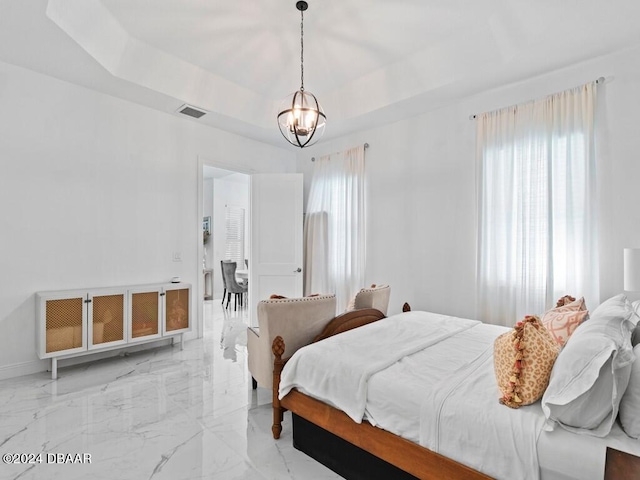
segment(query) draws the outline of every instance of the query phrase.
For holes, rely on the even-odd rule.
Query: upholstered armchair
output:
[[[259,301],[257,308],[258,328],[249,327],[247,331],[248,367],[252,377],[254,390],[257,385],[271,389],[273,382],[273,365],[272,342],[276,336],[280,336],[284,339],[286,346],[285,356],[289,357],[301,347],[310,343],[336,315],[336,299],[334,294],[310,297],[273,299]]]
[[[386,317],[387,313],[390,295],[390,285],[373,285],[368,288],[363,288],[356,294],[353,305],[354,309],[372,308],[380,310]]]

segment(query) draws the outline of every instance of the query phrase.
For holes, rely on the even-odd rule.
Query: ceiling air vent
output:
[[[199,119],[207,113],[205,110],[187,104],[183,104],[177,111],[177,112],[193,118]]]

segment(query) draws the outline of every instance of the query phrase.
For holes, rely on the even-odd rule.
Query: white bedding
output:
[[[450,377],[443,379],[431,390],[425,393],[420,416],[420,444],[425,447],[465,464],[496,478],[515,478],[525,480],[539,480],[539,470],[536,443],[544,424],[544,417],[539,403],[513,410],[497,402],[499,395],[493,370],[493,350],[492,346]]]
[[[460,332],[478,325],[480,322],[424,312],[409,312],[389,317],[375,323],[328,338],[321,342],[309,345],[304,348],[304,354],[295,353],[287,363],[282,373],[279,390],[280,399],[293,388],[297,388],[304,393],[321,400],[345,412],[358,424],[362,421],[365,411],[369,378],[374,374],[385,369],[400,359],[438,343]]]
[[[540,468],[540,475],[542,480],[602,480],[604,475],[606,452],[606,446],[640,456],[640,441],[631,438],[626,435],[618,423],[614,423],[610,434],[603,438],[587,435],[575,434],[559,427],[550,432],[544,431],[540,434],[537,445]]]
[[[292,387],[343,410],[358,423],[363,417],[371,423],[497,478],[526,478],[552,480],[603,478],[605,445],[634,453],[640,453],[640,442],[631,439],[618,429],[603,440],[564,432],[541,432],[544,419],[539,403],[513,410],[498,403],[500,394],[495,381],[492,356],[494,338],[509,329],[473,321],[424,312],[410,312],[394,316],[306,347],[298,351],[285,367],[280,388],[281,399]]]
[[[420,416],[420,410],[426,392],[433,390],[440,381],[449,377],[469,363],[469,358],[473,359],[486,351],[488,342],[493,342],[496,337],[509,329],[493,325],[479,324],[477,327],[460,333],[443,342],[404,358],[371,378],[369,384],[366,413],[367,420],[374,425],[384,425],[384,428],[402,437],[418,443],[420,439],[420,424],[416,421]],[[490,398],[497,400],[498,391],[496,387],[496,394]],[[464,351],[466,355],[457,355],[458,351]]]

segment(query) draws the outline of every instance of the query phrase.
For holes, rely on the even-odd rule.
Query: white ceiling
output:
[[[432,0],[309,0],[309,8],[305,13],[305,88],[317,95],[328,117],[326,137],[333,137],[419,113],[473,93],[540,74],[596,56],[640,44],[640,0]],[[246,0],[235,2],[216,0],[0,0],[0,59],[172,114],[185,102],[211,112],[196,121],[280,146],[286,146],[274,119],[281,100],[300,86],[300,15],[293,0]]]

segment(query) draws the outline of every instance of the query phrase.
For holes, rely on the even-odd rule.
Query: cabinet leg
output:
[[[51,376],[52,380],[56,380],[57,378],[57,358],[53,357],[51,359]]]
[[[182,352],[184,348],[184,334],[181,334],[180,337],[180,348]]]

